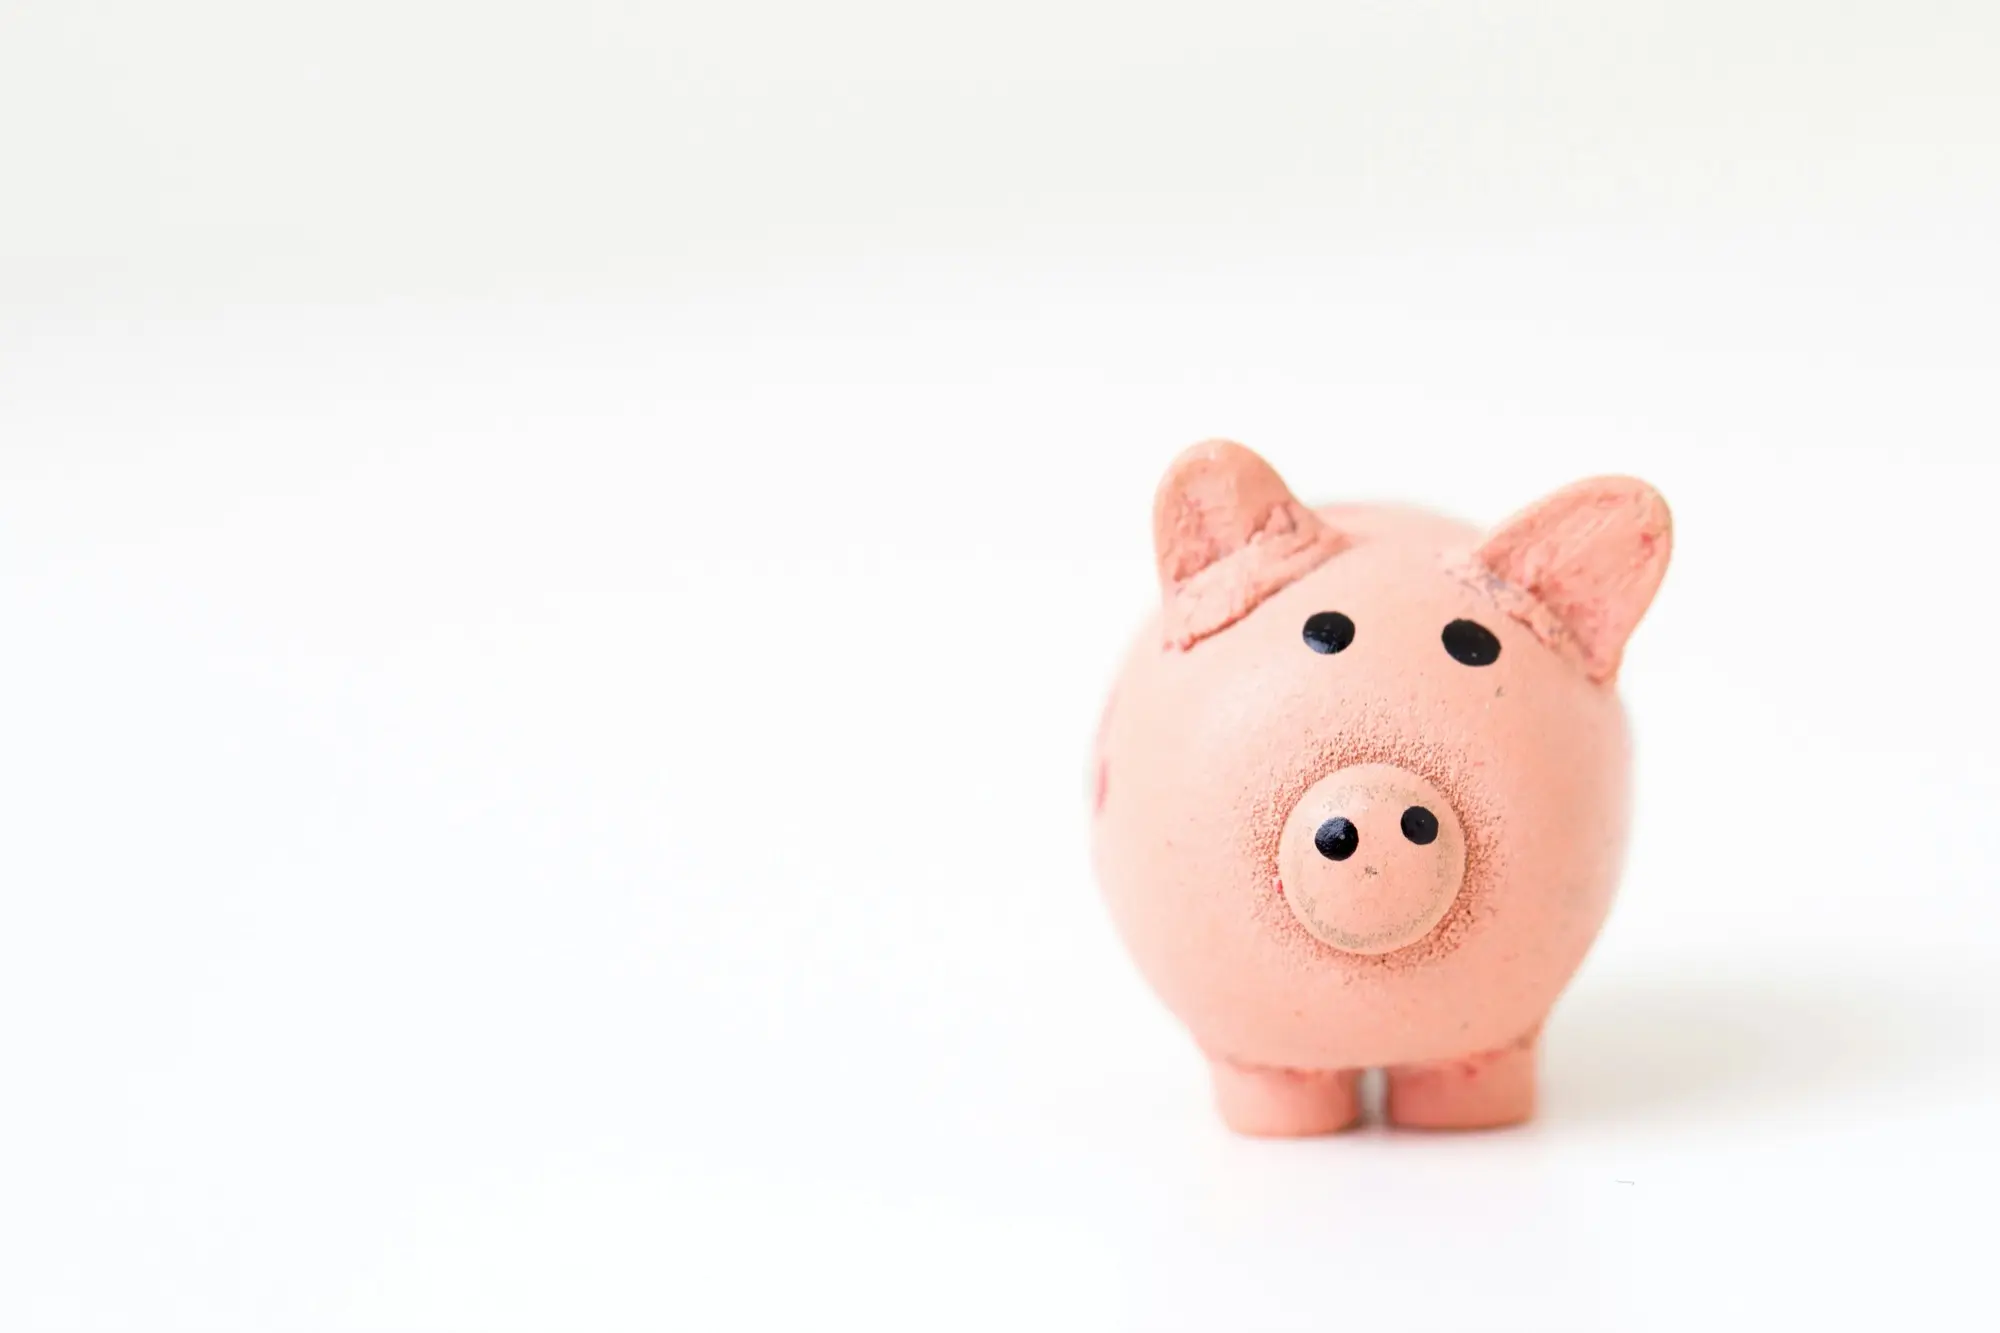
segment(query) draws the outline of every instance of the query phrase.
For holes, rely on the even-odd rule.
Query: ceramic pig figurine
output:
[[[1533,1114],[1538,1030],[1604,921],[1619,873],[1626,822],[1628,739],[1614,684],[1625,642],[1652,600],[1670,557],[1670,511],[1652,487],[1625,477],[1589,479],[1552,494],[1488,533],[1406,508],[1302,505],[1264,460],[1236,443],[1209,442],[1174,462],[1158,491],[1153,524],[1163,605],[1130,652],[1107,705],[1094,755],[1094,856],[1111,915],[1143,974],[1209,1059],[1220,1115],[1235,1131],[1262,1136],[1337,1132],[1357,1121],[1360,1071],[1386,1070],[1386,1117],[1394,1125],[1441,1129],[1502,1126]]]

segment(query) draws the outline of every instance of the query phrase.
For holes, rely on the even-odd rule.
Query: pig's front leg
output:
[[[1223,1059],[1210,1059],[1216,1103],[1224,1122],[1237,1133],[1260,1137],[1298,1137],[1331,1134],[1352,1126],[1361,1118],[1357,1071],[1292,1070],[1247,1065]]]
[[[1386,1119],[1400,1127],[1442,1130],[1491,1128],[1520,1123],[1532,1117],[1536,1103],[1537,1030],[1501,1049],[1440,1061],[1399,1066],[1387,1069]]]

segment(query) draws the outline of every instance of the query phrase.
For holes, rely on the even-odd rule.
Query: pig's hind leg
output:
[[[1537,1031],[1501,1049],[1451,1059],[1388,1068],[1385,1116],[1390,1124],[1408,1128],[1454,1130],[1493,1128],[1524,1122],[1532,1117],[1536,1104]]]
[[[1239,1134],[1260,1137],[1298,1137],[1331,1134],[1353,1126],[1360,1118],[1359,1071],[1296,1070],[1254,1066],[1221,1059],[1210,1060],[1217,1108],[1228,1127]]]

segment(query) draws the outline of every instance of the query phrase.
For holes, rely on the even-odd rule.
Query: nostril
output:
[[[1342,817],[1334,817],[1323,822],[1316,831],[1314,839],[1315,845],[1320,854],[1330,860],[1341,861],[1351,856],[1358,847],[1358,831],[1352,822]]]
[[[1416,845],[1428,845],[1437,838],[1439,830],[1438,819],[1432,811],[1422,805],[1413,805],[1405,810],[1401,818],[1401,830],[1407,839]]]

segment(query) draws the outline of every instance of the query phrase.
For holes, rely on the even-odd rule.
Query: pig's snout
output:
[[[1456,813],[1440,791],[1416,774],[1388,765],[1364,765],[1333,772],[1308,789],[1290,814],[1280,841],[1279,872],[1284,897],[1294,914],[1320,940],[1343,951],[1368,955],[1384,954],[1423,939],[1445,915],[1462,886],[1465,855],[1463,830]]]

